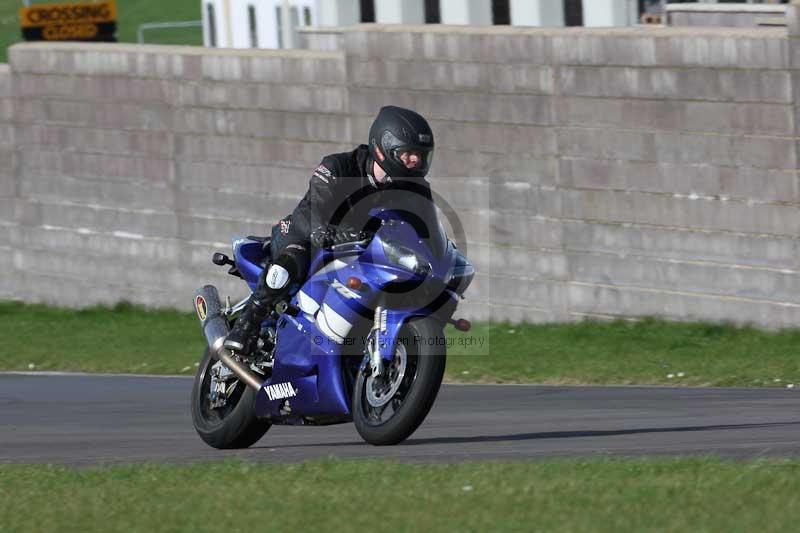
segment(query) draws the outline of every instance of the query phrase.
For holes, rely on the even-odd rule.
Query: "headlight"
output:
[[[382,241],[383,249],[386,256],[390,261],[412,272],[417,272],[420,265],[420,261],[415,251],[405,246],[385,241]]]

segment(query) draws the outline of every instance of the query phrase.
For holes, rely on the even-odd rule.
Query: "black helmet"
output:
[[[407,177],[423,177],[427,175],[432,161],[434,145],[433,133],[427,121],[416,112],[395,106],[385,106],[380,111],[369,131],[369,147],[371,156],[386,173],[390,177],[402,178]]]

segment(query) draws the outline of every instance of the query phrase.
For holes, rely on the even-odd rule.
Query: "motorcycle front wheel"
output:
[[[256,417],[255,408],[255,391],[230,375],[228,370],[222,364],[211,357],[211,350],[207,348],[196,375],[191,397],[191,410],[194,426],[200,438],[210,446],[219,449],[247,448],[258,441],[272,425],[268,422]]]
[[[393,359],[390,364],[385,364],[385,371],[378,377],[367,375],[368,370],[359,372],[353,392],[353,420],[358,432],[365,441],[374,445],[391,445],[399,443],[409,437],[425,419],[435,400],[444,374],[446,358],[445,338],[440,323],[430,318],[410,320],[401,330]]]

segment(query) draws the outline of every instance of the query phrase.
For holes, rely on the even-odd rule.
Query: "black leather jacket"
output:
[[[308,245],[311,232],[322,225],[330,225],[341,229],[359,231],[364,229],[369,219],[369,210],[377,206],[409,210],[417,202],[423,199],[432,200],[428,181],[424,179],[393,179],[388,185],[379,186],[371,175],[372,160],[367,145],[360,145],[353,151],[328,155],[324,157],[310,179],[309,189],[290,215],[279,222],[273,229],[273,238],[281,240],[279,248],[291,243]]]

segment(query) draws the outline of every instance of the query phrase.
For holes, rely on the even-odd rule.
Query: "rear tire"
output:
[[[435,400],[444,374],[446,358],[445,338],[440,323],[430,318],[409,321],[401,330],[399,339],[406,339],[404,348],[407,361],[404,367],[405,373],[397,390],[381,412],[371,404],[367,394],[368,378],[363,372],[359,372],[355,386],[353,401],[353,420],[358,432],[366,442],[375,445],[392,445],[401,442],[410,436],[425,419]],[[383,415],[390,405],[393,411],[388,419],[383,420]],[[414,342],[422,338],[425,342]]]
[[[237,383],[227,405],[215,409],[211,408],[208,396],[210,391],[210,371],[216,360],[211,357],[211,351],[207,347],[195,378],[191,399],[191,409],[194,426],[201,439],[212,447],[219,449],[229,449],[246,448],[257,442],[271,426],[269,422],[256,417],[255,408],[255,391],[241,382]]]

